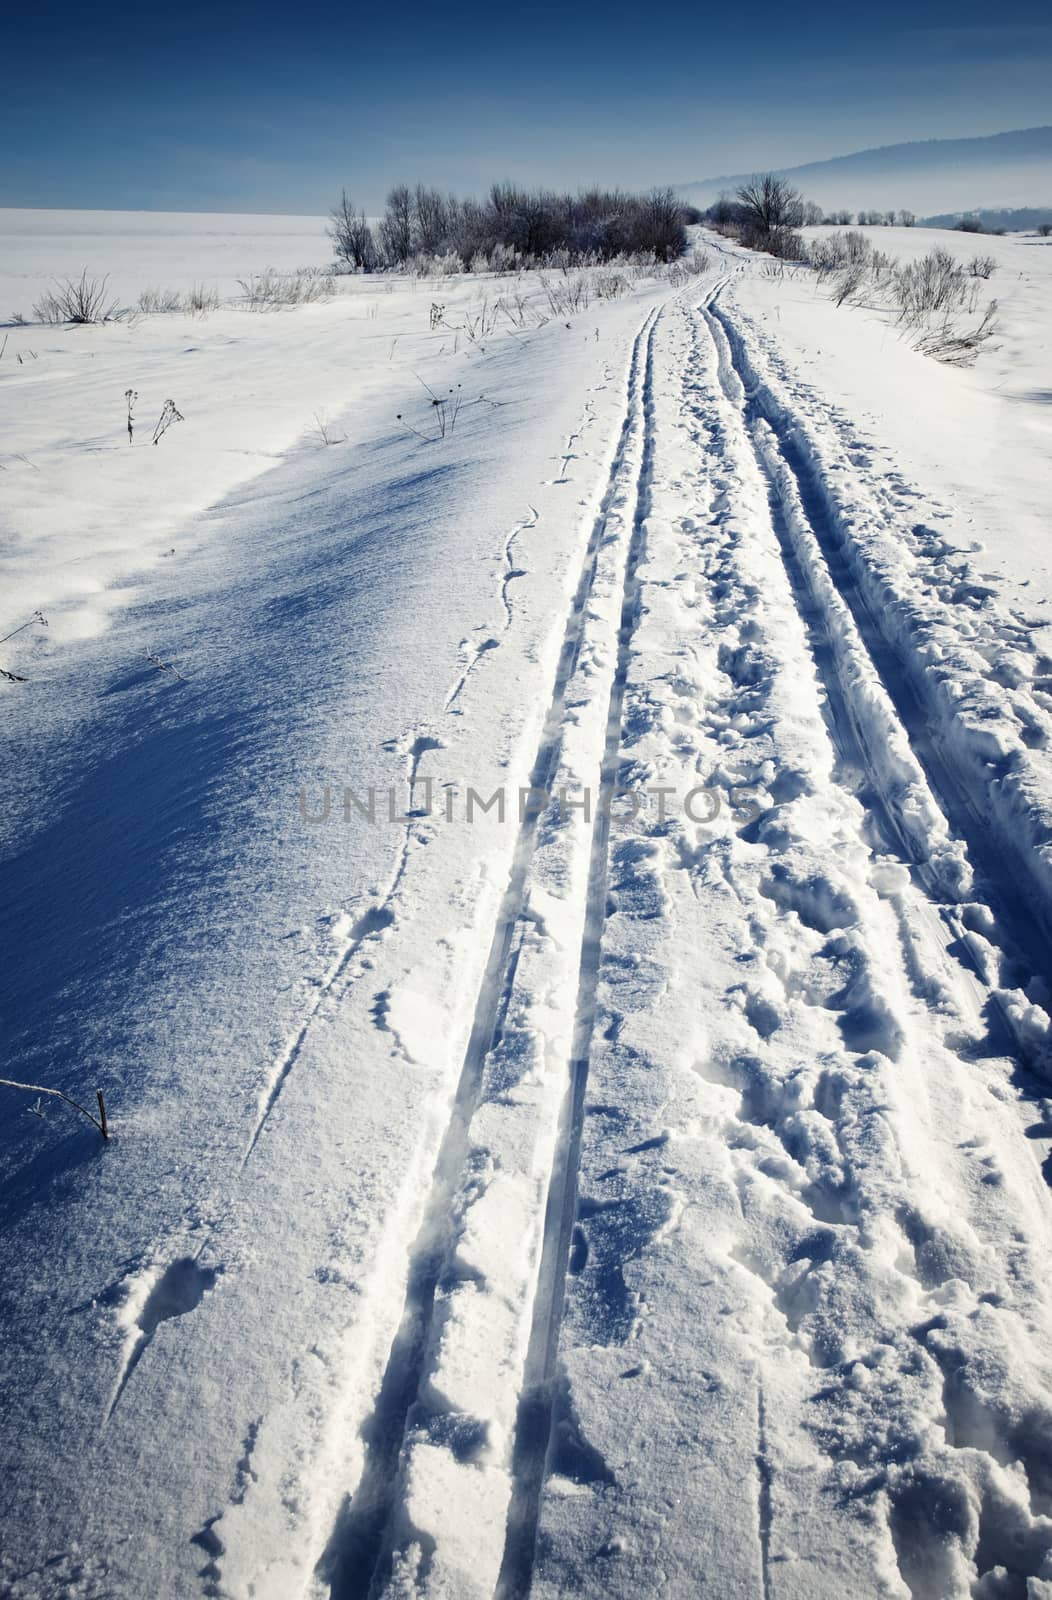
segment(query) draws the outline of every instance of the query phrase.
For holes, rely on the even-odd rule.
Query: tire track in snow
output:
[[[458,1086],[438,1157],[421,1227],[410,1251],[403,1316],[387,1362],[374,1410],[363,1431],[368,1445],[363,1475],[336,1529],[323,1563],[330,1572],[334,1600],[365,1600],[383,1589],[400,1505],[403,1455],[433,1336],[436,1297],[447,1261],[458,1194],[470,1188],[470,1125],[478,1104],[487,1060],[504,1031],[525,941],[538,924],[529,904],[529,877],[544,812],[534,804],[526,807],[514,849],[509,878],[496,919]],[[611,518],[624,491],[623,479],[634,435],[640,426],[658,311],[649,312],[633,343],[627,374],[625,409],[606,484],[591,531],[567,619],[552,692],[530,774],[531,789],[548,794],[558,768],[566,733],[577,721],[566,700],[586,644],[592,603]],[[634,522],[628,549],[633,549],[638,529]]]

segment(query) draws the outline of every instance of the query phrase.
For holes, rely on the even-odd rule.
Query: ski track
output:
[[[395,923],[399,891],[403,883],[423,813],[414,803],[414,790],[420,780],[422,759],[430,752],[443,748],[443,739],[436,733],[413,730],[400,741],[405,760],[405,792],[409,800],[403,834],[387,884],[375,894],[372,904],[353,922],[321,976],[313,980],[310,1000],[287,1043],[268,1070],[239,1169],[245,1172],[314,1024],[325,1006],[338,1006],[356,980],[356,961],[370,943],[384,936]],[[526,516],[516,522],[502,540],[498,568],[498,597],[503,616],[499,632],[473,651],[444,701],[443,714],[456,714],[456,704],[471,674],[489,649],[496,648],[514,620],[508,594],[510,583],[526,574],[513,560],[516,541],[539,523],[539,511],[531,505]],[[156,1324],[147,1330],[136,1327],[126,1338],[118,1373],[102,1425],[110,1421],[138,1365],[152,1341]],[[178,1274],[185,1258],[177,1257],[166,1268],[155,1264],[123,1282],[126,1307],[137,1304],[140,1283],[168,1282],[168,1274]],[[581,423],[568,438],[563,466],[574,458],[571,451],[596,416],[589,396]],[[193,1261],[214,1253],[215,1239],[210,1233],[194,1252]],[[200,1295],[190,1305],[164,1315],[177,1315],[199,1304]],[[608,368],[598,388],[606,388],[612,378]],[[160,1242],[158,1259],[164,1256],[168,1241]],[[377,1017],[377,1026],[385,1026],[382,1017]],[[485,624],[477,631],[486,636]]]
[[[566,972],[565,948],[581,940],[593,838],[587,821],[555,802],[546,808],[528,807],[516,842],[511,873],[495,926],[460,1080],[418,1238],[411,1251],[405,1308],[373,1416],[363,1430],[370,1445],[366,1466],[330,1553],[333,1597],[360,1600],[405,1583],[410,1570],[423,1583],[445,1558],[439,1533],[452,1480],[463,1473],[479,1495],[477,1463],[489,1463],[480,1509],[483,1523],[466,1569],[462,1558],[456,1580],[483,1593],[487,1568],[497,1578],[509,1492],[508,1456],[527,1338],[540,1232],[537,1222],[566,1091],[566,1058],[579,986]],[[600,715],[606,691],[615,728],[620,714],[621,635],[627,623],[634,556],[638,548],[646,457],[646,398],[657,313],[650,313],[633,346],[622,429],[569,614],[551,699],[530,775],[531,788],[543,794],[593,781],[608,734]],[[457,1389],[460,1360],[470,1359],[479,1286],[496,1276],[507,1315],[487,1331],[503,1361],[470,1409]],[[524,1253],[517,1259],[510,1239],[499,1243],[511,1262],[492,1260],[502,1222],[512,1219],[524,1231]],[[561,1000],[548,993],[540,1027],[527,1015],[543,980],[563,989]]]
[[[830,707],[829,734],[849,768],[869,787],[867,800],[884,847],[896,849],[921,890],[919,914],[934,920],[934,908],[954,933],[978,1007],[995,1013],[1022,1060],[1039,1068],[1046,1051],[1021,1029],[997,990],[986,982],[984,970],[964,932],[962,904],[972,921],[1014,936],[1016,953],[1026,952],[1030,962],[1027,983],[1043,969],[1040,946],[1012,901],[999,889],[995,855],[972,808],[959,804],[963,789],[925,725],[924,715],[890,656],[842,563],[828,560],[829,546],[819,531],[823,519],[806,508],[798,451],[787,459],[783,440],[755,410],[755,396],[732,363],[726,325],[709,306],[704,313],[718,351],[720,381],[732,402],[743,404],[758,458],[770,484],[774,525],[787,575],[805,623]],[[983,903],[971,869],[976,860],[983,867],[983,885],[994,900],[998,916]],[[916,971],[924,983],[924,965],[918,960]]]
[[[339,981],[351,967],[366,941],[380,936],[395,922],[393,904],[403,879],[412,844],[417,815],[412,806],[413,789],[420,775],[421,758],[429,751],[442,748],[442,738],[416,731],[408,736],[406,790],[410,803],[403,840],[389,883],[377,896],[374,904],[358,919],[327,972],[318,981],[316,991],[301,1022],[282,1054],[273,1062],[261,1095],[259,1108],[241,1166],[247,1165],[318,1013],[325,1000],[339,998],[346,990],[338,988]],[[514,543],[539,522],[539,512],[530,505],[527,516],[514,524],[502,543],[499,597],[504,616],[498,636],[489,632],[484,625],[478,630],[483,636],[481,643],[468,649],[468,660],[445,698],[443,714],[452,714],[473,671],[488,652],[499,647],[500,637],[512,624],[513,616],[508,596],[509,584],[524,573],[513,564]],[[569,436],[562,466],[575,458],[571,451],[595,416],[590,399],[586,399],[582,424]],[[562,483],[570,481],[564,476],[555,481]]]
[[[715,300],[706,315],[729,343],[729,358],[721,367],[721,382],[738,385],[748,420],[763,417],[773,434],[772,442],[794,480],[795,493],[822,562],[869,652],[886,694],[921,763],[928,767],[930,782],[951,825],[967,840],[968,850],[998,900],[998,923],[1011,934],[1031,963],[1032,976],[1050,967],[1049,906],[1033,894],[1032,880],[1047,870],[1040,852],[1021,853],[1017,842],[1018,818],[1007,819],[997,807],[988,812],[981,799],[997,788],[990,782],[989,747],[980,752],[966,742],[933,739],[930,730],[949,720],[927,688],[930,676],[921,651],[901,648],[880,626],[877,590],[859,569],[852,570],[850,546],[835,525],[835,512],[809,465],[805,448],[796,440],[794,426],[753,373],[741,339]],[[992,820],[997,831],[992,848],[985,836]],[[1041,729],[1048,720],[1037,713],[1031,726]]]
[[[361,1430],[366,1457],[315,1570],[334,1600],[515,1600],[695,1593],[700,1571],[715,1593],[779,1600],[966,1600],[1052,1594],[1052,1363],[1042,1276],[1052,1242],[1048,992],[1052,859],[1032,763],[1052,739],[1052,720],[1037,690],[1052,674],[1019,625],[972,593],[957,550],[922,525],[902,529],[909,490],[876,486],[852,426],[802,386],[730,298],[742,261],[730,261],[699,304],[674,296],[639,328],[628,363],[623,416],[570,606],[529,783],[547,795],[591,789],[592,810],[536,803],[521,816],[454,1094],[404,1276],[403,1311]],[[366,944],[389,935],[423,819],[412,798],[428,753],[444,748],[441,723],[400,741],[410,805],[388,883],[346,932],[267,1076],[240,1169],[248,1165],[320,1011],[347,995]],[[163,1320],[193,1311],[224,1271],[206,1243],[129,1281],[121,1318],[126,1337],[107,1423]],[[720,797],[711,825],[644,815],[625,837],[610,820],[614,792],[687,774]],[[531,505],[496,555],[497,622],[474,630],[442,714],[458,718],[467,682],[512,626],[518,543],[540,519]],[[590,399],[549,483],[563,484],[593,411]],[[966,646],[954,642],[951,602],[976,607]],[[985,695],[983,665],[1009,708]]]
[[[644,612],[663,610],[629,670],[622,760],[640,775],[707,745],[728,790],[746,777],[769,792],[761,815],[708,841],[656,825],[623,907],[616,892],[600,938],[599,1015],[585,1125],[561,1364],[567,1381],[550,1434],[539,1540],[508,1595],[687,1593],[699,1569],[723,1592],[812,1599],[844,1592],[918,1597],[1015,1594],[1052,1571],[1046,1342],[1027,1296],[1040,1298],[1041,1253],[1051,1241],[1048,1195],[1019,1115],[1033,1104],[1048,1135],[1046,1022],[1024,1000],[1045,944],[1005,865],[977,837],[956,800],[975,773],[954,773],[969,744],[946,730],[934,759],[883,638],[836,557],[795,437],[807,425],[756,399],[757,387],[719,283],[692,319],[676,415],[693,435],[711,508],[705,528],[661,417],[653,512],[666,562],[640,573]],[[703,1455],[676,1460],[694,1421],[704,1436],[706,1391],[748,1382],[740,1345],[757,1348],[756,1537],[735,1552],[734,1507],[712,1469],[745,1473],[734,1431],[713,1434]],[[676,912],[681,940],[730,944],[747,968],[722,994],[709,973],[687,997],[675,997]],[[647,1380],[650,1354],[676,1366],[676,1428],[663,1430],[659,1387],[640,1415],[613,1402],[617,1379]],[[737,1349],[704,1328],[706,1289],[718,1279],[729,1305],[752,1306]],[[669,1354],[670,1298],[698,1318],[697,1369],[684,1373]],[[665,1054],[693,1029],[703,1037],[689,1088]],[[716,1238],[668,1247],[695,1206]],[[686,868],[702,919],[694,928],[675,875]],[[728,937],[718,905],[730,893],[741,933]],[[662,1462],[655,1484],[639,1466],[640,1452]],[[696,514],[673,517],[677,496]],[[735,1278],[745,1269],[761,1301]],[[819,1502],[838,1494],[839,1517]]]

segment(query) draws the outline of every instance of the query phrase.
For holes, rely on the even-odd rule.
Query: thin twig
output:
[[[6,642],[20,632],[39,621],[44,627],[48,626],[46,618],[38,608],[28,621],[24,623],[7,635],[0,639],[0,644]]]
[[[156,654],[148,650],[145,653],[146,659],[160,670],[164,670],[171,671],[180,681],[187,682],[186,678],[178,670],[173,663],[165,661]]]
[[[38,1085],[19,1082],[0,1078],[0,1085],[34,1093],[48,1095],[61,1099],[89,1120],[100,1132],[104,1140],[108,1140],[109,1133],[101,1089],[96,1091],[101,1120],[62,1091]]]

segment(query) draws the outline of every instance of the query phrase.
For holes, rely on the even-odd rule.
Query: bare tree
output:
[[[392,188],[387,197],[385,216],[379,227],[385,256],[394,264],[401,264],[408,260],[413,252],[414,213],[415,209],[413,196],[407,185],[401,184]]]
[[[331,224],[328,231],[333,241],[337,259],[344,261],[355,270],[369,272],[376,266],[376,248],[371,229],[363,211],[356,212],[352,202],[344,189],[339,204],[330,212]]]
[[[746,228],[764,237],[779,229],[795,229],[802,225],[804,210],[802,196],[787,180],[769,173],[757,176],[738,188],[736,195],[740,218]]]
[[[417,184],[414,195],[414,230],[416,247],[420,252],[430,255],[436,254],[445,243],[450,233],[450,204],[440,192]]]

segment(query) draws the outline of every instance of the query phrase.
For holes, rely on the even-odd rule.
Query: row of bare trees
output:
[[[338,261],[350,270],[365,272],[403,266],[417,258],[455,258],[463,269],[528,265],[564,256],[571,261],[608,260],[624,256],[647,255],[667,263],[681,256],[686,246],[685,209],[670,188],[641,196],[594,189],[571,195],[544,190],[526,190],[505,182],[493,186],[485,200],[462,199],[425,186],[396,185],[389,193],[382,218],[373,224],[345,192],[331,214],[330,232]]]
[[[904,209],[896,210],[892,209],[886,211],[872,210],[858,212],[856,218],[858,226],[892,226],[913,227],[916,222],[916,216],[912,211]],[[850,224],[852,220],[851,213],[838,213],[836,220],[830,217],[822,220],[830,221],[844,219],[845,223]]]
[[[753,177],[732,194],[723,194],[704,214],[704,220],[719,230],[732,235],[750,247],[764,250],[777,256],[799,258],[805,253],[798,229],[822,223],[847,227],[854,219],[854,214],[846,210],[825,213],[815,202],[805,199],[788,180],[775,174],[768,173]],[[857,212],[857,225],[913,226],[916,220],[914,212],[906,210],[873,211]]]

